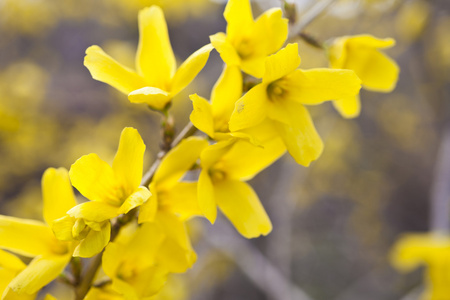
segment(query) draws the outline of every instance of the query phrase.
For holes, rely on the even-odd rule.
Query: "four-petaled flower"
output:
[[[143,168],[143,158],[145,150],[145,145],[136,129],[128,127],[123,130],[120,138],[118,150],[114,159],[112,167],[101,159],[94,153],[83,156],[72,165],[69,173],[72,184],[81,194],[91,201],[82,203],[67,211],[67,215],[55,221],[52,227],[58,239],[67,241],[76,240],[81,241],[74,252],[73,256],[90,257],[100,252],[110,240],[110,233],[111,229],[110,220],[122,214],[126,214],[132,209],[145,203],[152,193],[145,187],[140,186]]]
[[[84,64],[89,70],[93,78],[106,83],[128,95],[128,99],[134,103],[145,103],[154,109],[162,110],[170,103],[171,99],[184,89],[196,76],[207,62],[212,46],[209,44],[194,52],[177,70],[175,57],[170,42],[166,23],[163,12],[158,6],[153,6],[143,9],[139,13],[139,28],[140,36],[136,59],[136,72],[122,65],[109,56],[98,46],[92,46],[87,49]]]
[[[15,298],[10,294],[11,299],[27,299],[39,291],[43,287],[59,276],[71,259],[74,247],[74,243],[57,240],[50,227],[55,220],[64,216],[69,209],[76,205],[75,198],[71,187],[67,170],[63,168],[57,169],[50,168],[45,171],[42,180],[42,189],[44,206],[43,209],[43,215],[45,223],[39,221],[22,219],[0,215],[0,247],[26,257],[33,257],[32,261],[12,279],[4,293],[4,297],[10,293],[20,295],[20,298]],[[15,267],[20,267],[20,263],[15,263]]]
[[[303,70],[297,68],[300,63],[297,44],[289,44],[284,48],[267,58],[265,64],[265,72],[261,83],[255,86],[238,101],[232,114],[229,125],[231,131],[239,131],[259,124],[269,118],[283,140],[289,152],[298,163],[306,166],[319,157],[323,149],[323,144],[316,130],[308,111],[303,105],[316,105],[328,100],[357,95],[360,89],[360,80],[352,70],[319,69]]]
[[[358,35],[356,36],[346,36],[335,39],[328,49],[328,54],[331,67],[338,69],[349,69],[354,71],[362,81],[362,88],[367,90],[379,92],[390,92],[395,88],[398,78],[399,72],[399,68],[395,61],[380,51],[378,50],[394,46],[395,42],[392,38],[379,39],[369,35]],[[342,116],[348,118],[357,117],[360,113],[361,108],[359,95],[351,95],[347,97],[336,98],[333,104]]]
[[[282,17],[282,11],[278,8],[269,9],[256,20],[253,19],[251,7],[249,0],[229,0],[225,9],[224,16],[227,22],[226,34],[221,32],[214,35],[210,36],[211,43],[220,54],[224,62],[228,65],[238,66],[246,73],[258,78],[262,77],[264,73],[264,61],[267,56],[274,53],[281,48],[287,37],[288,33],[288,20]]]

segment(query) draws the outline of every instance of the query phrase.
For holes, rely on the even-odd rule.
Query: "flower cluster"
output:
[[[84,63],[94,79],[107,83],[126,95],[131,103],[144,103],[164,116],[169,114],[173,98],[189,85],[206,64],[211,51],[215,49],[224,61],[223,72],[212,89],[210,101],[196,94],[190,95],[193,107],[190,119],[194,127],[205,134],[186,136],[168,146],[147,176],[143,176],[143,160],[146,147],[138,131],[127,126],[122,132],[116,156],[111,166],[96,154],[86,155],[78,159],[69,170],[49,168],[44,174],[42,181],[45,223],[0,216],[0,247],[23,256],[34,257],[28,267],[10,253],[0,251],[0,266],[7,276],[0,279],[0,287],[4,290],[2,299],[32,298],[46,285],[59,276],[70,262],[76,264],[74,257],[88,258],[101,254],[104,278],[96,278],[103,283],[90,288],[92,281],[73,282],[78,299],[147,299],[157,294],[164,285],[168,273],[183,273],[195,263],[196,255],[185,227],[185,221],[195,217],[204,217],[214,224],[218,207],[240,234],[249,239],[271,233],[272,224],[258,196],[247,181],[280,158],[287,151],[300,165],[307,166],[321,155],[324,146],[307,108],[331,100],[344,116],[349,117],[359,114],[359,91],[361,87],[379,91],[392,91],[397,79],[398,69],[395,63],[376,49],[392,46],[393,40],[380,40],[370,36],[344,37],[329,46],[331,68],[301,70],[298,43],[286,43],[288,35],[288,20],[283,18],[281,8],[272,8],[254,20],[249,0],[229,0],[224,13],[227,24],[226,32],[210,36],[211,43],[200,48],[177,67],[163,12],[158,6],[142,9],[138,16],[140,36],[135,70],[125,67],[108,55],[98,45],[87,48]],[[257,82],[249,89],[244,88],[249,77]],[[79,191],[83,198],[75,199],[72,186]]]

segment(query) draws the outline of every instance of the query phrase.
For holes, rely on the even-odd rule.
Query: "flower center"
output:
[[[213,182],[219,182],[224,180],[225,178],[226,180],[226,173],[224,171],[216,169],[211,169],[209,172],[210,175]]]
[[[249,57],[253,54],[253,48],[249,39],[245,38],[239,42],[236,48],[236,50],[238,54],[241,59],[245,59]]]
[[[286,92],[276,81],[271,83],[267,86],[267,94],[269,99],[273,102],[279,100],[285,95]]]

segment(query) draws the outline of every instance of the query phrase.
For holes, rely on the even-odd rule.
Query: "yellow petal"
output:
[[[152,194],[151,195],[147,202],[140,206],[138,221],[140,224],[146,222],[153,222],[157,211],[158,209],[158,193],[156,189],[156,184],[157,183],[153,182],[150,185],[150,190]]]
[[[272,115],[269,117],[277,119],[274,123],[289,152],[296,162],[307,167],[313,161],[317,159],[321,154],[323,150],[323,143],[315,128],[314,124],[306,108],[302,105],[298,103],[285,101],[275,105],[279,110],[277,115]],[[271,110],[275,113],[277,111]]]
[[[222,59],[227,65],[234,66],[239,66],[241,63],[241,59],[233,46],[227,39],[226,35],[223,33],[216,33],[218,34],[211,35],[210,38],[211,43],[213,46],[219,53]]]
[[[203,169],[200,174],[198,182],[198,198],[199,206],[205,217],[214,225],[217,215],[216,201],[215,201],[213,184],[210,177],[209,178],[208,170]]]
[[[264,75],[265,69],[266,55],[262,56],[251,56],[247,58],[242,60],[241,65],[241,67],[242,71],[256,78],[262,78]]]
[[[51,254],[53,245],[58,242],[55,238],[50,228],[43,223],[38,221],[22,219],[0,215],[0,247],[24,256],[31,257],[46,254]]]
[[[171,98],[170,94],[166,91],[159,88],[153,87],[144,87],[142,88],[131,92],[128,96],[129,101],[133,103],[145,103],[155,110],[163,110],[169,102],[170,102]]]
[[[263,84],[260,84],[254,87],[241,98],[236,102],[235,107],[230,119],[229,125],[230,131],[236,131],[255,126],[259,124],[266,118],[267,114],[267,102],[269,101],[267,97],[267,86]]]
[[[282,12],[280,8],[273,8],[266,11],[261,15],[258,18],[255,23],[255,29],[253,33],[253,38],[257,40],[255,44],[259,45],[256,50],[264,56],[264,57],[277,51],[282,47],[287,38],[288,34],[288,20],[282,17]]]
[[[334,101],[333,100],[333,105],[340,114],[345,118],[354,118],[360,115],[361,107],[360,99],[359,95],[355,95],[357,96],[351,96]]]
[[[165,90],[169,88],[170,81],[176,69],[176,62],[170,42],[166,23],[163,12],[159,6],[151,6],[140,11],[138,16],[140,37],[138,49],[136,57],[136,63],[138,72],[146,78],[147,85],[159,88]]]
[[[0,282],[0,292],[3,291],[2,300],[35,300],[37,296],[37,293],[29,294],[24,294],[26,293],[19,294],[15,292],[8,286],[3,290]],[[7,278],[10,280],[9,281],[5,283],[7,284],[11,281],[14,276],[11,278]]]
[[[379,48],[389,48],[395,45],[395,40],[391,38],[380,39],[370,35],[357,35],[355,36],[351,36],[345,37],[343,38],[347,40],[348,47],[358,47]]]
[[[224,15],[227,22],[227,34],[230,40],[233,40],[238,38],[242,35],[242,31],[252,27],[254,22],[250,2],[249,0],[229,0],[225,8]]]
[[[216,163],[230,150],[233,145],[237,140],[238,139],[226,139],[228,140],[223,140],[216,143],[205,148],[201,153],[201,165],[204,170],[205,170],[209,169],[212,165]]]
[[[91,46],[86,51],[86,55],[84,59],[84,64],[90,72],[93,78],[102,82],[106,83],[124,93],[127,94],[146,85],[143,79],[133,71],[122,65],[108,55],[98,46]]]
[[[185,88],[197,75],[201,71],[205,65],[209,57],[209,55],[214,46],[210,44],[204,46],[195,52],[184,61],[180,66],[176,72],[173,78],[172,85],[170,92],[172,98]]]
[[[103,254],[102,255],[102,267],[105,274],[111,278],[113,278],[117,276],[117,271],[119,267],[122,262],[122,258],[124,254],[125,250],[125,248],[118,244],[114,242],[112,242],[107,245]]]
[[[204,138],[196,137],[191,137],[184,140],[178,145],[167,153],[167,154],[163,159],[158,169],[155,174],[153,181],[156,182],[157,188],[158,190],[169,189],[178,182],[189,169],[194,165],[203,149],[208,146],[208,142]]]
[[[56,169],[52,168],[48,168],[44,173],[42,180],[43,206],[43,212],[44,218],[47,224],[51,225],[54,219],[58,219],[64,216],[68,210],[77,205],[70,182],[68,172],[66,169],[62,168]]]
[[[157,215],[157,221],[163,228],[167,237],[163,242],[159,251],[157,259],[161,266],[168,269],[170,272],[183,273],[195,263],[197,257],[195,252],[192,247],[191,243],[184,224],[175,216],[169,213],[163,212],[159,212]]]
[[[123,296],[123,299],[132,300],[138,300],[140,299],[137,293],[134,289],[132,285],[129,283],[116,277],[117,278],[113,278],[112,285],[112,289]]]
[[[8,270],[17,272],[23,270],[26,266],[19,258],[12,254],[8,252],[4,251],[0,249],[0,269],[3,268]],[[0,288],[0,292],[2,291]]]
[[[151,195],[150,191],[145,187],[141,186],[138,189],[127,198],[119,209],[117,213],[120,214],[125,214],[129,212],[132,209],[136,207],[140,206],[148,200]]]
[[[395,88],[398,78],[399,72],[399,68],[395,61],[383,53],[382,53],[375,49],[369,49],[363,48],[351,52],[351,59],[348,58],[345,68],[350,69],[355,71],[357,75],[361,78],[363,87],[368,90],[383,92],[390,92]]]
[[[71,167],[69,173],[72,184],[81,194],[90,200],[95,201],[99,201],[118,206],[121,204],[121,199],[124,195],[117,178],[112,168],[105,162],[99,158],[97,154],[93,153],[80,157]]]
[[[287,46],[276,53],[266,58],[265,67],[265,73],[263,77],[263,82],[270,83],[275,81],[294,71],[300,64],[300,57],[298,53],[298,43],[288,44]]]
[[[82,240],[78,246],[74,250],[73,256],[86,257],[84,258],[91,257],[101,252],[108,243],[110,241],[111,225],[109,221],[106,221],[102,226],[100,231],[93,230],[91,229],[85,239]]]
[[[68,215],[74,218],[79,219],[84,219],[88,221],[97,222],[102,222],[106,220],[111,219],[119,215],[117,206],[113,206],[103,202],[94,202],[89,201],[80,204],[74,207],[67,212]]]
[[[12,290],[19,294],[25,293],[27,294],[31,294],[36,292],[59,276],[71,259],[70,253],[65,255],[39,256],[32,260],[28,266],[12,280],[9,286]]]
[[[214,126],[216,130],[223,128],[227,129],[223,131],[228,131],[228,122],[235,107],[235,103],[242,95],[243,90],[242,89],[243,83],[242,74],[238,67],[225,65],[221,75],[214,86],[211,93],[211,97],[212,113],[214,117],[215,124]]]
[[[260,141],[261,146],[257,147],[246,141],[239,141],[223,156],[222,161],[226,169],[227,178],[239,180],[249,180],[264,169],[270,165],[286,152],[286,147],[271,122],[267,121],[246,131],[251,135],[256,137]]]
[[[129,265],[136,264],[139,269],[146,268],[155,264],[155,258],[157,254],[159,248],[161,244],[166,237],[166,235],[161,227],[154,223],[145,223],[138,227],[132,238],[126,245],[125,259],[126,261],[125,263]]]
[[[199,216],[202,215],[198,202],[197,193],[197,182],[179,182],[169,190],[164,193],[160,198],[159,206],[162,211],[166,211],[172,213],[176,215],[183,221],[195,216]]]
[[[137,292],[141,299],[150,299],[146,297],[149,297],[155,295],[163,288],[167,280],[168,270],[157,265],[156,266],[152,266],[145,269],[138,273],[136,277],[132,283],[133,287]]]
[[[416,268],[421,264],[430,263],[433,259],[438,257],[440,251],[445,250],[448,254],[450,251],[450,237],[439,234],[405,234],[398,240],[391,251],[390,256],[391,263],[399,270],[404,272],[410,271]]]
[[[272,229],[272,224],[256,194],[250,186],[244,182],[238,181],[225,180],[215,185],[217,204],[226,217],[231,221],[240,234],[247,238],[253,238],[270,233]]]
[[[106,285],[101,288],[91,287],[88,293],[84,299],[85,300],[122,300],[125,298],[119,294],[113,290],[112,291],[111,285]]]
[[[214,135],[214,122],[212,112],[211,104],[205,99],[201,97],[196,94],[193,94],[189,96],[193,104],[193,110],[190,116],[190,120],[195,127],[200,130],[207,134],[208,136],[213,137]]]
[[[357,95],[361,87],[361,81],[356,74],[352,70],[332,69],[322,68],[324,69],[296,70],[281,80],[277,82],[277,85],[285,91],[282,97],[285,99],[305,104],[313,105],[322,103],[323,101],[340,99]]]
[[[143,168],[143,159],[146,147],[141,137],[136,129],[130,127],[126,127],[122,131],[117,152],[114,159],[112,167],[116,176],[120,181],[127,194],[125,195],[129,195],[139,187],[142,178]]]
[[[72,230],[75,224],[76,220],[76,219],[68,215],[65,216],[59,219],[54,220],[51,227],[57,239],[63,241],[71,241],[74,239],[72,234]]]

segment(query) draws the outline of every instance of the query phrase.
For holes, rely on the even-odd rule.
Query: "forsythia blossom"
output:
[[[73,243],[60,241],[55,237],[50,227],[55,220],[65,215],[66,211],[76,204],[69,180],[68,171],[62,168],[58,169],[49,168],[44,174],[42,180],[42,188],[44,205],[43,212],[45,223],[33,220],[26,220],[10,217],[0,216],[0,247],[26,257],[33,257],[32,261],[12,279],[4,293],[4,297],[14,299],[14,295],[7,296],[9,293],[21,295],[19,299],[24,299],[36,293],[43,287],[59,276],[71,259],[74,247]],[[21,263],[15,263],[15,268],[19,267]]]
[[[72,184],[90,201],[80,204],[67,211],[67,215],[54,222],[53,229],[59,240],[81,240],[75,251],[73,256],[89,257],[99,253],[110,240],[111,225],[109,220],[121,214],[127,213],[132,209],[146,202],[151,194],[147,188],[140,185],[143,169],[143,157],[145,149],[145,145],[136,129],[126,127],[122,132],[118,149],[112,167],[102,160],[95,154],[86,155],[77,160],[72,166],[69,173]]]
[[[304,105],[317,105],[327,100],[338,99],[344,97],[355,96],[360,90],[360,81],[354,72],[350,70],[318,69],[305,70],[297,69],[300,63],[297,44],[289,44],[284,48],[267,58],[265,64],[265,72],[261,83],[255,86],[239,100],[237,101],[229,123],[230,131],[239,131],[259,124],[268,118],[276,129],[279,135],[283,140],[289,152],[298,163],[307,166],[321,155],[323,148],[323,144],[316,130],[308,111]]]
[[[399,68],[396,62],[379,50],[392,47],[396,43],[392,38],[383,39],[379,39],[369,35],[358,35],[356,36],[346,36],[335,39],[328,49],[328,54],[330,62],[332,68],[353,70],[361,80],[363,88],[371,91],[382,92],[390,92],[395,88],[398,78],[399,72]],[[359,94],[350,96],[335,99],[337,100],[332,103],[342,116],[348,118],[352,118],[358,116],[360,112],[360,103]]]
[[[421,299],[424,300],[441,300],[448,299],[450,292],[450,236],[438,233],[430,233],[428,234],[408,234],[399,239],[395,245],[391,253],[391,260],[393,265],[399,270],[405,272],[411,271],[421,265],[426,266],[425,278],[427,287]]]
[[[249,132],[264,137],[260,148],[244,140],[232,139],[221,141],[205,149],[201,155],[201,164],[202,170],[199,177],[198,186],[198,199],[200,208],[206,217],[211,223],[215,222],[217,212],[216,205],[220,209],[242,235],[248,238],[252,238],[268,234],[272,229],[272,224],[252,187],[244,182],[250,179],[277,159],[285,152],[285,148],[281,140],[275,134],[270,126],[262,126],[254,129],[259,132]]]
[[[264,73],[264,62],[266,57],[281,48],[287,37],[288,33],[288,20],[282,17],[282,11],[278,8],[271,9],[262,14],[257,20],[253,19],[250,1],[244,0],[229,0],[225,9],[224,16],[227,22],[226,34],[220,33],[210,36],[211,43],[220,54],[226,64],[238,66],[246,73],[258,78],[262,77]]]
[[[84,63],[91,73],[93,78],[108,84],[128,95],[129,100],[134,103],[145,103],[156,110],[162,110],[170,103],[171,99],[186,87],[192,81],[205,65],[213,46],[207,45],[192,54],[177,70],[175,58],[170,42],[166,22],[162,10],[156,6],[143,9],[139,13],[139,29],[140,35],[139,44],[136,56],[136,72],[122,65],[109,56],[99,46],[92,46],[87,49]]]

